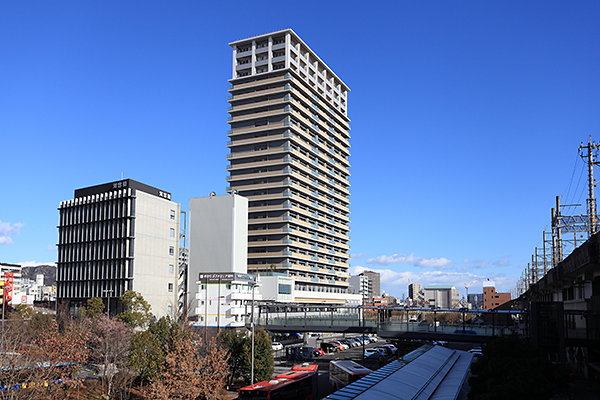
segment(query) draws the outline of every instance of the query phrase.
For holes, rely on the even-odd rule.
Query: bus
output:
[[[329,382],[333,389],[337,390],[356,381],[369,374],[373,371],[351,360],[331,360],[329,367]]]
[[[316,386],[316,371],[319,366],[307,367],[307,364],[295,365],[290,371],[277,375],[272,379],[244,387],[239,390],[239,395],[238,400],[312,400],[317,398],[312,396]]]

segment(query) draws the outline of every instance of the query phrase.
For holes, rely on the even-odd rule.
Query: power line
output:
[[[567,193],[565,195],[565,199],[568,200],[568,198],[573,181],[573,180],[576,170],[579,160],[579,154],[576,154],[575,162],[572,175],[567,189]]]

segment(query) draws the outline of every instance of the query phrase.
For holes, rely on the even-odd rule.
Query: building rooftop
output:
[[[424,288],[425,289],[457,289],[453,286],[455,285],[430,285]]]
[[[311,52],[313,56],[317,58],[320,64],[326,68],[328,72],[335,77],[342,86],[344,91],[350,91],[350,89],[333,71],[314,51],[290,28],[285,29],[243,39],[237,40],[228,44],[232,47],[245,43],[249,41],[254,41],[268,38],[270,36],[287,34],[288,33],[297,41],[302,44],[305,48]]]

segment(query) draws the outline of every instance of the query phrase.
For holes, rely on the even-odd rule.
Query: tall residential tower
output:
[[[343,302],[348,291],[349,209],[349,120],[347,116],[347,86],[291,29],[287,29],[230,43],[233,50],[233,73],[229,89],[229,140],[228,191],[235,191],[249,199],[248,272],[292,278],[294,282],[294,301],[312,302],[317,301]]]

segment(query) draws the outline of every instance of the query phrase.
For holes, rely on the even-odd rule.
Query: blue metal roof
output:
[[[472,360],[472,354],[463,351],[453,350],[438,346],[425,345],[400,359],[391,363],[352,384],[347,386],[327,397],[327,399],[338,400],[366,400],[375,398],[379,400],[406,399],[423,400],[427,399],[438,400],[449,400],[456,399],[465,380]]]

